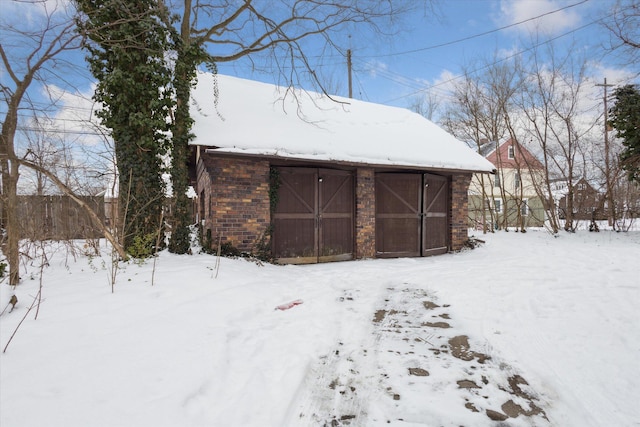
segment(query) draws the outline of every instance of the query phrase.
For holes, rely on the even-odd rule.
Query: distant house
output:
[[[563,178],[549,178],[549,186],[553,200],[554,200],[556,205],[558,205],[559,200],[566,195],[568,191],[568,187],[567,180]]]
[[[522,228],[543,226],[545,218],[545,205],[536,190],[536,184],[542,183],[543,175],[543,164],[522,145],[510,139],[501,143],[493,142],[486,142],[481,145],[478,152],[494,165],[496,171],[495,175],[475,174],[471,183],[469,191],[469,214],[471,226],[479,229],[515,227]]]
[[[605,211],[605,202],[604,195],[600,192],[590,183],[584,178],[580,178],[573,187],[572,195],[573,199],[573,214],[572,218],[575,220],[603,220],[607,219],[607,214]],[[567,219],[567,209],[569,209],[569,203],[567,193],[558,201],[558,214],[561,219]]]
[[[473,172],[490,172],[494,166],[458,140],[425,118],[408,110],[337,97],[332,99],[318,94],[220,75],[201,74],[194,95],[193,177],[198,197],[197,215],[204,234],[247,252],[254,250],[265,237],[269,237],[271,254],[281,263],[308,263],[378,257],[427,256],[460,249],[467,239],[467,191]],[[213,96],[215,83],[220,95]]]

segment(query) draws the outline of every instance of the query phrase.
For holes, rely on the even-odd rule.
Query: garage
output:
[[[376,256],[385,258],[398,257],[429,256],[448,252],[449,243],[449,223],[448,219],[449,181],[447,177],[422,173],[386,173],[376,173],[375,183],[376,217]]]
[[[272,250],[279,263],[311,263],[348,260],[352,259],[354,254],[354,187],[353,172],[349,171],[331,169],[296,167],[277,167],[277,201],[273,214]]]
[[[199,74],[194,113],[192,175],[199,199],[197,213],[203,235],[210,234],[212,242],[229,245],[242,253],[273,259],[280,263],[311,263],[382,257],[426,256],[460,250],[468,240],[468,192],[472,173],[491,173],[495,167],[489,161],[431,121],[406,109],[323,95],[290,87],[285,88],[228,76]],[[220,103],[212,102],[211,87],[220,87]]]

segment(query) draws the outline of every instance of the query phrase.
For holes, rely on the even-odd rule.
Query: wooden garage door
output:
[[[378,256],[386,257],[419,256],[421,244],[420,234],[421,230],[422,190],[422,174],[381,173],[376,175],[376,252]]]
[[[440,176],[425,174],[423,178],[424,180],[423,215],[423,229],[422,234],[423,238],[422,255],[427,256],[445,253],[448,251],[449,233],[448,210],[448,182],[447,178]]]
[[[447,252],[448,246],[448,183],[447,178],[429,174],[391,173],[378,173],[376,177],[376,252],[378,257],[428,256]]]
[[[327,169],[305,168],[283,168],[278,168],[279,180],[278,202],[273,217],[273,229],[272,244],[274,256],[282,263],[311,263],[352,259],[353,255],[354,227],[353,221],[354,203],[353,177],[351,172]]]

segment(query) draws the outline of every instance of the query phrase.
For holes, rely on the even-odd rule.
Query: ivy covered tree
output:
[[[609,110],[609,123],[616,131],[616,136],[621,139],[624,147],[620,155],[620,159],[623,169],[627,171],[629,180],[640,183],[640,91],[636,85],[626,85],[616,89],[613,94],[615,102],[614,106]]]
[[[83,13],[78,23],[79,30],[90,40],[85,46],[89,54],[87,58],[91,71],[97,82],[94,98],[103,108],[97,113],[103,125],[110,129],[114,144],[119,180],[119,192],[118,196],[120,237],[127,251],[138,258],[150,255],[156,242],[156,237],[163,227],[162,212],[166,189],[162,179],[163,165],[170,148],[168,117],[173,103],[170,88],[172,72],[166,61],[166,53],[171,47],[171,28],[166,26],[167,17],[162,15],[167,11],[160,0],[77,0],[78,9]]]
[[[196,80],[196,73],[198,65],[209,62],[208,56],[197,43],[192,43],[189,37],[174,33],[174,50],[176,57],[174,67],[173,89],[175,96],[175,107],[171,128],[172,139],[171,152],[171,177],[173,192],[173,227],[168,248],[170,252],[180,254],[188,253],[190,246],[190,232],[188,227],[191,223],[190,210],[190,201],[186,194],[190,184],[188,172],[189,168],[189,143],[193,137],[191,130],[193,123],[189,108],[189,101],[192,87]]]

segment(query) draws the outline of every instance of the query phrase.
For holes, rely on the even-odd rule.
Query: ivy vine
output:
[[[279,190],[281,182],[280,177],[280,171],[274,166],[270,167],[269,180],[270,184],[269,189],[270,211],[272,216],[276,209],[279,199]]]

